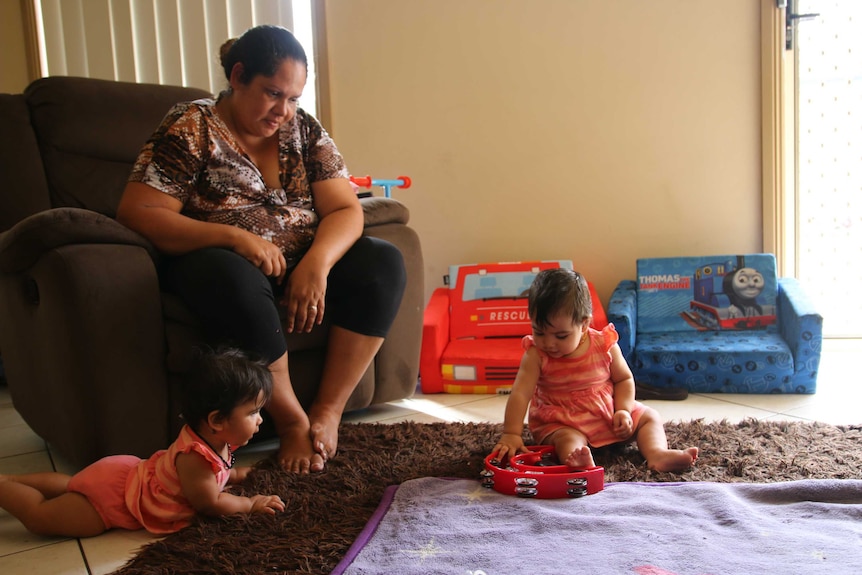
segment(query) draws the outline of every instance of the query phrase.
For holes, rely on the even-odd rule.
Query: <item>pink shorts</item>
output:
[[[103,458],[88,466],[73,476],[68,485],[68,491],[83,494],[97,511],[103,522],[106,529],[121,528],[129,530],[138,530],[143,528],[139,521],[130,513],[125,502],[126,480],[130,473],[142,459],[129,455],[117,455]]]

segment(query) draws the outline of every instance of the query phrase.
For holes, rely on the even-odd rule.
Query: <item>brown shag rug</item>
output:
[[[495,443],[503,427],[498,424],[424,424],[408,422],[396,424],[344,424],[340,431],[339,454],[321,474],[294,476],[281,471],[272,459],[261,460],[240,490],[246,493],[279,493],[288,507],[279,516],[234,516],[223,518],[202,518],[185,530],[148,545],[114,575],[167,574],[327,574],[338,564],[377,507],[387,486],[422,477],[478,478],[488,451]],[[651,472],[633,446],[612,446],[594,451],[595,462],[605,469],[605,482],[644,481],[776,482],[803,479],[862,479],[862,426],[834,426],[816,423],[788,423],[747,420],[737,424],[696,421],[665,424],[671,447],[699,446],[701,455],[695,468],[682,474]]]

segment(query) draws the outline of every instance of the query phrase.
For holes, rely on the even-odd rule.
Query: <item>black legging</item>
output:
[[[163,289],[179,296],[202,323],[210,343],[229,343],[273,362],[287,351],[277,299],[283,293],[286,282],[279,286],[245,258],[231,250],[219,248],[206,248],[180,256],[165,259],[160,269],[160,279]],[[327,280],[326,313],[332,324],[364,335],[385,337],[397,313],[406,283],[406,273],[402,255],[396,247],[385,240],[362,236],[332,268]]]

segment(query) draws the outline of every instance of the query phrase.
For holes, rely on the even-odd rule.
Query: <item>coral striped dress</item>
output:
[[[611,356],[609,350],[618,342],[618,335],[612,323],[600,331],[589,328],[589,347],[582,356],[571,358],[552,358],[537,348],[541,361],[541,372],[530,405],[528,423],[534,438],[539,444],[544,443],[550,434],[564,427],[576,429],[587,437],[590,446],[599,447],[622,441],[613,433],[614,398],[614,384],[610,376]],[[635,429],[646,406],[636,401],[631,413]],[[528,335],[521,341],[525,350],[535,347],[533,337]]]
[[[220,490],[224,489],[230,476],[230,470],[217,454],[206,444],[186,424],[181,431],[177,439],[168,449],[159,451],[148,459],[140,462],[127,478],[125,499],[128,508],[146,530],[152,533],[169,533],[174,532],[188,525],[196,512],[182,493],[175,462],[178,455],[182,453],[196,452],[203,456],[210,465],[215,476]]]
[[[159,451],[146,460],[130,455],[107,456],[86,467],[71,478],[68,485],[68,491],[80,493],[86,497],[97,511],[102,519],[106,529],[117,528],[136,530],[143,528],[156,535],[176,532],[189,524],[196,511],[182,493],[175,462],[178,454],[193,452],[200,454],[211,466],[220,490],[224,489],[230,476],[230,468],[187,424],[182,429],[175,442],[167,449]]]

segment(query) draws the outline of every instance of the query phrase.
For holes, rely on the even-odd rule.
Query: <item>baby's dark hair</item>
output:
[[[548,327],[551,317],[560,313],[570,315],[574,323],[580,323],[592,317],[592,302],[588,285],[582,275],[575,271],[561,268],[541,270],[532,282],[528,295],[528,312],[531,319],[534,324],[541,327]]]
[[[235,63],[243,63],[243,70],[240,80],[243,84],[248,84],[258,75],[269,77],[273,76],[283,60],[290,59],[304,64],[307,70],[308,64],[307,56],[302,46],[292,33],[283,27],[270,25],[262,25],[248,29],[239,37],[228,40],[221,46],[219,57],[226,77],[229,81]]]
[[[256,400],[262,390],[264,403],[268,401],[272,393],[272,376],[266,361],[253,358],[237,348],[221,348],[217,350],[202,349],[196,350],[193,366],[184,382],[182,416],[186,424],[194,428],[206,419],[211,412],[216,411],[223,417],[228,417],[233,409],[244,402]]]

